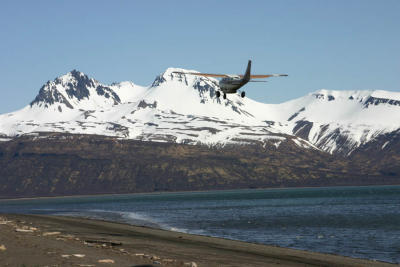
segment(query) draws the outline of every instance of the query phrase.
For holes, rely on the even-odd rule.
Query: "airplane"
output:
[[[256,81],[251,79],[266,78],[284,76],[289,76],[286,74],[274,74],[252,75],[250,74],[251,70],[251,59],[248,62],[247,68],[244,75],[226,74],[215,74],[205,73],[183,72],[178,72],[176,71],[171,73],[182,74],[195,75],[199,76],[210,77],[223,78],[219,82],[219,87],[223,94],[223,98],[226,99],[226,94],[231,94],[235,93],[242,87],[249,82],[268,82],[266,81]],[[218,98],[221,96],[221,92],[217,90],[216,95]],[[241,98],[245,97],[245,93],[243,90],[241,93]]]

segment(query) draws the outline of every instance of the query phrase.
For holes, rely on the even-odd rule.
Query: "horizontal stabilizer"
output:
[[[289,76],[286,74],[266,74],[264,75],[251,75],[250,78],[252,79],[261,78],[265,78],[274,77]],[[241,77],[244,75],[238,75]]]

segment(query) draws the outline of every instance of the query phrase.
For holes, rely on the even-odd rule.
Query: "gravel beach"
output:
[[[350,258],[341,256],[304,251],[203,236],[194,235],[111,222],[88,219],[54,216],[1,214],[0,219],[0,266],[165,266],[309,266],[395,266],[387,263]]]

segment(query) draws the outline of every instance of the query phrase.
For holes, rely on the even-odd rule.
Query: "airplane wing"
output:
[[[171,73],[181,74],[185,74],[201,76],[210,77],[216,77],[220,78],[229,77],[233,75],[221,74],[202,73],[186,72],[179,72],[175,71]],[[250,79],[265,78],[273,77],[288,76],[287,74],[267,74],[265,75],[250,75]],[[242,78],[243,78],[243,75],[241,74],[239,75],[234,75]]]
[[[265,78],[273,77],[288,76],[287,74],[266,74],[264,75],[250,75],[250,79]],[[238,75],[241,77],[243,77],[243,75]]]
[[[186,72],[178,72],[175,71],[171,73],[181,74],[185,74],[201,76],[210,77],[229,77],[228,75],[224,74],[219,74],[203,73],[198,73],[188,72],[190,73]]]

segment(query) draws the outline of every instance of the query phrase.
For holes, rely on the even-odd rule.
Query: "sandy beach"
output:
[[[310,252],[210,237],[194,235],[117,223],[77,218],[36,215],[17,215],[1,214],[0,219],[0,266],[142,266],[258,266],[395,266],[387,263],[357,259],[334,255]]]

